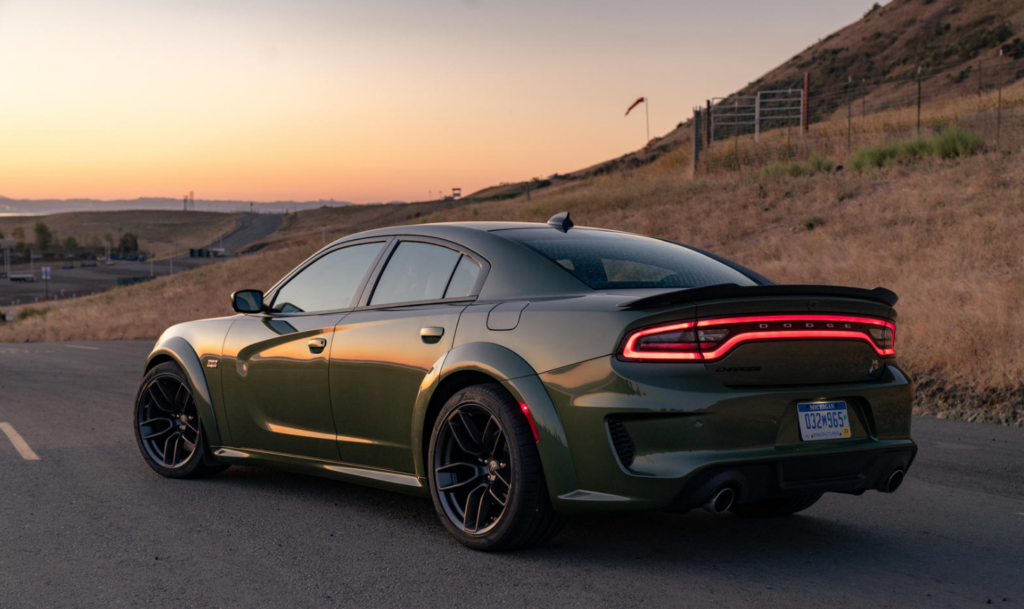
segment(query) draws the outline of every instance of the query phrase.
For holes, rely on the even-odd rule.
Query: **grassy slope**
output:
[[[140,248],[144,251],[164,255],[171,252],[175,240],[180,248],[199,247],[207,245],[219,236],[231,231],[237,226],[243,214],[149,210],[145,211],[77,212],[39,216],[0,217],[0,229],[8,239],[13,239],[14,228],[21,227],[25,234],[25,240],[30,243],[34,238],[34,224],[41,219],[61,240],[73,235],[81,246],[95,245],[102,246],[104,233],[110,233],[116,243],[121,233],[134,233],[139,239]]]

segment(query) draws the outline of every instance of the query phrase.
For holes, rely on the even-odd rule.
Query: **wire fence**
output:
[[[1024,59],[1006,58],[986,62],[978,61],[955,72],[916,70],[895,78],[853,81],[838,85],[797,89],[773,89],[709,100],[705,107],[695,109],[694,134],[694,170],[699,172],[740,171],[774,162],[805,161],[814,156],[842,164],[858,148],[898,139],[932,136],[953,126],[976,133],[990,150],[1016,151],[1024,147]]]

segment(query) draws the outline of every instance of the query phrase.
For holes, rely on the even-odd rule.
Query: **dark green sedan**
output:
[[[556,534],[569,513],[608,510],[707,510],[751,517],[784,516],[810,507],[826,492],[896,491],[918,450],[910,437],[912,382],[895,361],[896,295],[887,290],[775,284],[751,270],[694,247],[615,231],[575,227],[564,212],[544,224],[482,222],[393,227],[356,234],[327,245],[268,291],[243,290],[231,295],[236,316],[179,324],[164,332],[148,360],[135,405],[134,428],[143,459],[159,474],[177,479],[209,475],[234,464],[272,466],[431,497],[442,523],[461,544],[480,550],[512,549],[542,543]]]

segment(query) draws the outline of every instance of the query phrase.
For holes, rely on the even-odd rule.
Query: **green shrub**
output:
[[[40,308],[26,307],[18,312],[17,317],[18,320],[23,320],[38,316],[42,316],[46,315],[50,310],[46,308]]]
[[[812,154],[809,159],[808,163],[811,169],[815,172],[830,172],[834,169],[835,165],[832,161],[822,158],[816,154]]]
[[[944,159],[957,158],[971,156],[980,152],[982,145],[982,138],[974,132],[953,128],[945,131],[933,141],[934,154]]]
[[[863,172],[873,169],[881,168],[890,165],[895,159],[898,153],[898,147],[893,144],[881,144],[879,145],[869,146],[858,149],[851,158],[850,164],[856,171]]]
[[[930,139],[916,138],[864,147],[857,150],[850,159],[850,165],[855,170],[863,172],[888,166],[896,162],[908,164],[930,156],[935,156],[945,159],[965,157],[979,153],[983,146],[981,137],[974,132],[953,128],[943,131],[939,136]]]
[[[775,179],[786,176],[793,177],[798,177],[809,176],[821,172],[826,172],[831,171],[835,164],[816,155],[812,155],[807,163],[805,164],[794,161],[787,163],[770,163],[762,167],[761,172],[762,177],[768,179]]]
[[[907,163],[913,162],[934,154],[934,147],[933,142],[922,138],[913,138],[913,139],[902,141],[896,143],[896,160],[900,162]]]

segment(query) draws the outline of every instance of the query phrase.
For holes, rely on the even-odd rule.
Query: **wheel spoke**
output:
[[[181,437],[185,450],[190,456],[195,449],[197,442],[188,440],[183,434]]]
[[[147,392],[149,395],[152,403],[158,408],[166,412],[173,413],[174,411],[171,403],[165,392],[157,380],[147,387]],[[159,391],[153,391],[153,386],[157,387]]]
[[[467,453],[478,457],[484,453],[481,441],[481,435],[472,419],[460,410],[449,420],[449,426],[457,443],[462,450]]]
[[[194,426],[191,422],[186,420],[187,421],[183,421],[183,424],[190,430],[194,433],[198,434],[199,430],[197,426]]]
[[[507,489],[511,489],[511,484],[501,475],[500,471],[495,471],[495,481],[500,483],[504,485]]]
[[[139,424],[141,433],[144,440],[157,437],[167,433],[174,428],[174,421],[168,418],[154,418]],[[152,425],[153,423],[162,421],[167,423],[167,427],[160,431],[153,433],[151,429],[147,431],[145,428]]]
[[[477,532],[486,524],[486,520],[489,513],[492,502],[492,496],[489,491],[489,489],[487,489],[481,496],[477,509],[473,532]]]
[[[499,504],[504,508],[506,505],[508,496],[506,492],[502,498],[495,491],[494,484],[488,490],[489,495]]]
[[[464,510],[463,529],[471,532],[475,532],[479,530],[478,522],[474,522],[474,527],[470,531],[469,524],[471,515],[478,516],[482,501],[486,494],[487,486],[482,483],[470,491],[466,498]]]
[[[465,486],[479,479],[482,475],[480,469],[474,464],[466,462],[457,462],[436,468],[435,473],[439,491],[448,491]],[[460,476],[458,471],[460,468],[469,472],[469,476],[464,479]]]
[[[163,460],[163,464],[168,467],[172,466],[174,463],[174,456],[171,451],[171,439],[176,439],[173,448],[175,453],[178,445],[177,440],[180,436],[180,432],[176,432],[168,437],[167,438],[164,443]]]

